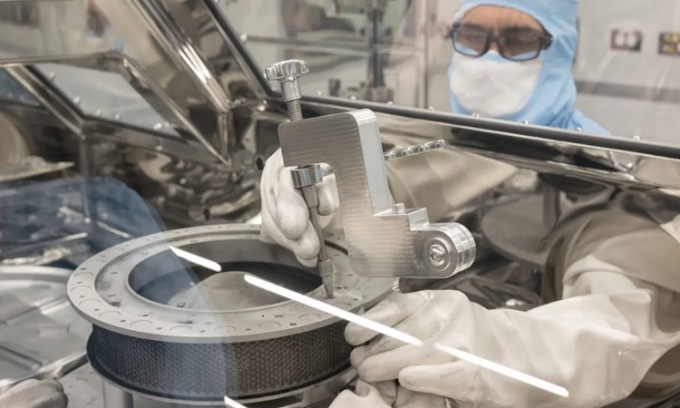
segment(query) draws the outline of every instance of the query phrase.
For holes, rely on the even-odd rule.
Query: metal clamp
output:
[[[371,110],[360,110],[282,124],[279,128],[279,135],[285,166],[296,166],[312,163],[327,163],[333,168],[336,179],[345,235],[351,264],[357,275],[378,277],[445,278],[472,266],[476,253],[475,241],[467,228],[457,223],[430,224],[426,209],[407,210],[402,204],[393,205],[387,181],[385,162],[376,115]],[[443,141],[436,141],[412,148],[402,149],[393,156],[402,157],[442,147]]]
[[[324,245],[318,212],[318,199],[314,185],[322,180],[326,172],[319,166],[310,163],[328,163],[336,174],[340,205],[351,264],[358,275],[377,277],[418,277],[445,278],[470,266],[474,260],[476,251],[475,241],[468,229],[458,223],[430,224],[426,209],[406,210],[403,204],[392,205],[386,175],[385,160],[418,154],[444,147],[446,143],[442,139],[383,154],[377,119],[372,111],[363,110],[303,120],[299,101],[301,94],[298,78],[308,71],[304,61],[290,60],[271,65],[265,72],[268,79],[280,81],[283,100],[287,103],[291,122],[279,126],[279,137],[285,166],[300,166],[291,172],[295,188],[300,188],[310,211],[310,218],[321,242],[318,267],[329,297],[333,295],[332,278],[332,264]]]

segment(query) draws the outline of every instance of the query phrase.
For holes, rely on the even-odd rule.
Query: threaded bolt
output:
[[[292,100],[287,102],[286,101],[288,114],[291,121],[298,121],[303,119],[301,105],[299,101],[300,100]]]
[[[290,121],[297,121],[302,120],[302,109],[299,101],[302,95],[298,80],[300,76],[305,75],[308,71],[305,61],[300,60],[289,60],[282,61],[272,65],[265,70],[265,75],[268,80],[278,81],[281,87],[282,100],[286,102]]]

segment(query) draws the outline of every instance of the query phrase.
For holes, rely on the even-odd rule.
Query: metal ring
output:
[[[220,264],[223,269],[251,272],[248,265],[266,265],[267,280],[286,279],[289,273],[319,274],[316,270],[302,267],[287,249],[260,242],[259,226],[243,225],[219,225],[198,227],[161,233],[127,242],[111,248],[88,260],[72,274],[67,287],[69,299],[75,309],[95,326],[88,344],[88,358],[101,375],[139,393],[177,400],[217,400],[222,397],[276,399],[282,394],[294,392],[339,374],[349,367],[349,354],[352,348],[343,339],[345,322],[310,307],[283,299],[274,303],[237,310],[202,310],[171,306],[162,301],[163,287],[152,294],[146,289],[170,284],[177,275],[185,283],[186,268],[169,248],[177,248]],[[328,234],[326,241],[329,254],[334,263],[336,298],[327,300],[319,279],[307,295],[345,310],[354,312],[373,305],[391,291],[391,279],[361,279],[351,270],[345,244],[338,238]],[[280,275],[270,273],[272,266],[295,268]],[[193,274],[208,274],[209,270],[193,270]]]

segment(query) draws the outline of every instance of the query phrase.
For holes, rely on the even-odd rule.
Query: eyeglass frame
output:
[[[536,59],[540,56],[541,52],[550,48],[554,41],[554,37],[548,32],[544,30],[543,35],[535,35],[539,42],[539,47],[536,52],[536,55],[531,58],[525,59],[513,59],[504,55],[504,48],[500,41],[500,39],[506,34],[493,35],[488,31],[486,32],[487,36],[487,40],[483,51],[478,55],[470,55],[461,51],[456,47],[455,34],[457,30],[464,27],[463,23],[457,22],[452,24],[449,30],[449,37],[452,42],[452,45],[455,51],[467,56],[474,58],[479,58],[487,54],[494,43],[497,45],[499,53],[502,57],[512,61],[516,61],[520,62],[529,61]]]

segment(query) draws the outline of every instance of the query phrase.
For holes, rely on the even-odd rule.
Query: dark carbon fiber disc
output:
[[[225,395],[241,399],[280,394],[313,384],[347,369],[351,348],[343,339],[344,324],[339,322],[324,328],[283,338],[243,343],[186,344],[154,341],[125,336],[95,327],[88,343],[88,356],[91,363],[100,374],[126,388],[158,397],[196,401],[207,400],[219,400]]]

